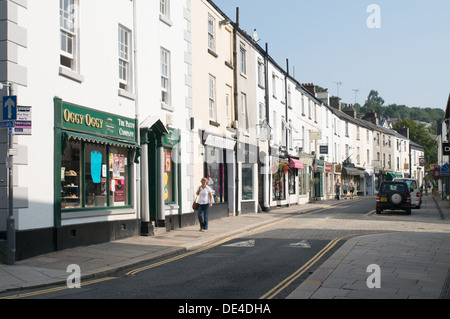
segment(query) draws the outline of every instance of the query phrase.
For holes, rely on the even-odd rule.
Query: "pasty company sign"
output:
[[[121,117],[108,113],[95,110],[65,102],[61,103],[61,122],[62,128],[75,131],[92,134],[99,135],[104,137],[117,138],[122,140],[135,141],[136,137],[135,120],[130,118]]]

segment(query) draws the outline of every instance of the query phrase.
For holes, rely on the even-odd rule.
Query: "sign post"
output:
[[[6,166],[8,170],[8,206],[7,229],[7,264],[12,266],[15,262],[16,243],[15,232],[15,222],[13,204],[13,157],[14,153],[13,148],[13,129],[15,126],[15,122],[17,118],[17,96],[12,95],[12,88],[10,83],[9,86],[9,96],[4,96],[2,102],[2,121],[0,121],[0,128],[7,128],[8,132],[8,155],[6,159]]]

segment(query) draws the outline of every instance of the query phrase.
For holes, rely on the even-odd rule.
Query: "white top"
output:
[[[199,189],[200,191],[199,196],[197,202],[199,204],[209,204],[210,202],[210,195],[208,194],[212,193],[212,189],[208,186],[205,186],[205,188],[202,188],[200,185]]]

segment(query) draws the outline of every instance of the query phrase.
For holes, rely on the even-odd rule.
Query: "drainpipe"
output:
[[[285,75],[285,119],[286,123],[285,124],[287,124],[289,123],[288,114],[288,102],[287,91],[288,93],[287,86],[288,86],[287,79],[289,75],[289,61],[290,60],[286,59],[286,64],[287,72]],[[289,127],[286,126],[286,131],[285,135],[286,143],[285,148],[286,146],[286,153],[288,153],[288,148],[289,138],[288,140],[289,132]]]
[[[271,135],[270,133],[267,139],[268,147],[268,153],[265,160],[264,164],[265,168],[266,176],[264,180],[265,181],[264,194],[264,206],[263,211],[268,212],[270,211],[270,197],[271,192],[270,173],[269,175],[270,170],[270,166],[271,148],[270,143],[271,139]],[[269,93],[269,77],[268,73],[269,69],[268,64],[269,60],[268,47],[268,43],[266,43],[265,46],[264,62],[265,74],[265,98],[266,116],[266,120],[269,126],[270,120],[270,110],[269,106],[270,102]]]
[[[137,143],[140,147],[139,112],[139,97],[138,74],[138,47],[137,24],[137,0],[133,0],[133,18],[134,40],[134,72],[135,96],[135,133],[137,136]],[[142,220],[141,197],[141,165],[137,163],[134,164],[137,165],[135,172],[136,178],[135,187],[136,197],[136,201],[135,205],[137,213],[137,218]]]
[[[236,7],[236,23],[233,29],[233,61],[234,67],[233,69],[234,103],[235,123],[239,123],[238,118],[239,118],[238,103],[238,77],[237,48],[237,28],[239,28],[239,7]],[[240,136],[239,125],[236,125],[235,130],[236,128],[235,166],[235,190],[234,194],[235,198],[234,204],[235,208],[234,211],[234,215],[237,216],[239,212],[238,210],[239,200],[239,183],[238,160],[239,140]]]

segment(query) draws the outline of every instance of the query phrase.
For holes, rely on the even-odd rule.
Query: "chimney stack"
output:
[[[374,111],[368,111],[364,117],[363,120],[369,121],[370,122],[378,126],[379,124],[379,120],[376,112]]]
[[[336,96],[332,96],[331,98],[330,96],[330,106],[331,106],[339,110],[341,110],[341,98]]]
[[[353,106],[352,104],[348,104],[348,105],[346,104],[345,108],[343,110],[344,113],[352,117],[352,118],[356,118],[356,111]]]
[[[399,132],[402,135],[409,139],[409,128],[405,127],[404,127],[400,129]]]
[[[330,104],[330,98],[329,94],[328,89],[324,89],[324,90],[319,91],[316,93],[317,95],[316,97],[324,104],[329,106]]]
[[[301,85],[308,91],[315,97],[316,97],[316,92],[315,85],[312,83],[305,83]]]

